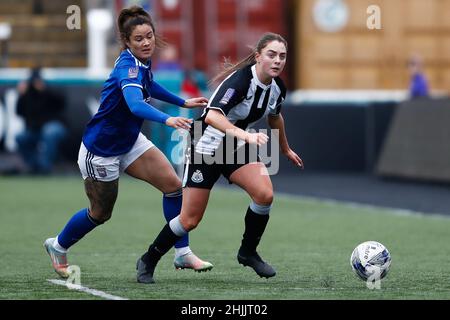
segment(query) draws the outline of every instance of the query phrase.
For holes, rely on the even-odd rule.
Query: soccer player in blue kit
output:
[[[118,23],[123,49],[109,78],[105,83],[101,96],[101,104],[98,111],[87,125],[79,151],[78,164],[84,181],[86,194],[90,202],[90,206],[77,212],[67,223],[57,237],[47,239],[43,244],[51,259],[53,267],[62,278],[68,278],[67,250],[88,233],[111,218],[112,212],[118,193],[119,174],[123,171],[133,177],[147,182],[163,192],[163,209],[166,220],[170,221],[180,213],[182,201],[181,182],[166,157],[140,131],[144,120],[156,121],[176,129],[190,129],[191,120],[183,117],[172,117],[151,106],[148,101],[153,98],[185,108],[205,107],[208,101],[205,97],[201,97],[184,100],[170,93],[153,81],[151,69],[151,57],[156,47],[165,43],[155,34],[153,21],[147,12],[139,6],[133,6],[120,12]],[[190,250],[187,235],[175,244],[175,257],[174,264],[176,268],[185,268],[203,271],[210,270],[214,265],[199,258]]]

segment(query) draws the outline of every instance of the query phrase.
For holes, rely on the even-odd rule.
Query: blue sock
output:
[[[163,209],[165,218],[168,223],[174,218],[180,214],[182,203],[182,190],[180,190],[175,192],[167,194],[164,194],[163,199]],[[187,233],[179,240],[175,244],[174,248],[181,248],[189,246],[189,237]]]
[[[88,214],[89,210],[85,208],[76,213],[67,223],[62,231],[58,236],[58,242],[63,248],[68,249],[92,230],[100,224],[95,221]]]

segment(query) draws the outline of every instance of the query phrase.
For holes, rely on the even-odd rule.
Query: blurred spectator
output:
[[[423,63],[422,59],[419,55],[415,54],[410,57],[408,63],[408,67],[410,75],[410,86],[409,88],[410,98],[429,97],[429,89],[428,82],[423,72]]]
[[[156,66],[155,70],[162,71],[171,71],[178,72],[182,71],[182,68],[180,63],[178,60],[178,54],[177,49],[175,46],[168,44],[165,48],[161,50],[159,57],[159,60]]]
[[[178,52],[176,47],[169,44],[159,53],[159,60],[154,68],[154,72],[159,81],[164,82],[164,86],[173,90],[189,98],[196,97],[203,94],[208,90],[206,77],[203,72],[193,69],[185,70],[179,60]]]
[[[30,173],[49,174],[52,170],[53,166],[58,154],[60,144],[66,135],[67,130],[63,122],[62,113],[65,107],[65,99],[60,95],[48,89],[40,74],[40,68],[32,69],[31,75],[28,81],[20,83],[18,87],[19,95],[17,106],[17,114],[23,118],[25,122],[25,130],[16,137],[19,153],[27,166]]]

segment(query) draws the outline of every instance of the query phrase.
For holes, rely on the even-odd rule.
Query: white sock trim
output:
[[[177,258],[181,256],[183,256],[192,252],[189,246],[185,246],[187,247],[177,248],[175,248],[175,258]]]
[[[182,189],[179,189],[179,190],[169,193],[164,193],[164,197],[173,198],[182,196],[183,192]]]
[[[59,243],[58,241],[58,237],[56,237],[53,244],[54,248],[58,251],[62,253],[67,253],[67,249],[63,248]]]
[[[250,209],[257,214],[262,215],[269,215],[272,205],[262,205],[256,204],[253,200],[250,205]]]
[[[178,216],[174,218],[169,222],[169,225],[173,233],[178,236],[181,237],[188,233],[183,227],[180,221],[179,220],[179,216]]]

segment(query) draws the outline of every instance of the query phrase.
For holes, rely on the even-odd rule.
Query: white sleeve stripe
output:
[[[185,168],[185,169],[183,177],[182,186],[183,188],[186,187],[187,182],[188,178],[189,168],[190,163],[189,158],[188,156],[186,161]]]
[[[225,112],[220,108],[216,107],[212,107],[210,106],[206,108],[209,109],[213,109],[218,110],[222,112],[224,116],[226,116]]]
[[[129,86],[133,86],[138,87],[142,89],[143,89],[142,85],[136,84],[126,84],[128,85],[124,85],[122,88],[122,90],[127,87]]]

